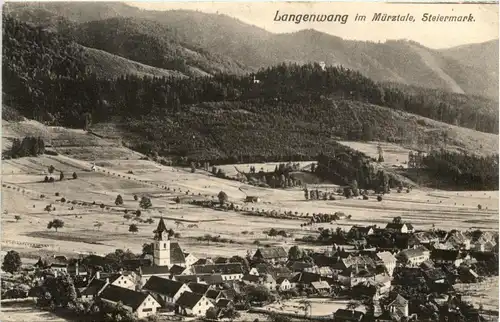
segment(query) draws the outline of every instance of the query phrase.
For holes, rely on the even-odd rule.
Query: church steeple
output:
[[[154,239],[157,240],[168,240],[169,238],[168,230],[162,218],[161,217],[157,227],[157,228],[154,232],[155,234]]]
[[[170,254],[171,248],[170,250],[170,245],[169,232],[162,218],[161,218],[158,224],[157,229],[153,232],[155,233],[153,247],[153,264],[156,266],[170,266],[171,257]]]

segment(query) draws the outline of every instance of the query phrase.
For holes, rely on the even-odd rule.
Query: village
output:
[[[322,253],[303,247],[263,247],[245,256],[197,258],[176,242],[162,217],[159,221],[149,247],[144,247],[143,254],[134,254],[127,250],[119,250],[107,256],[90,255],[71,258],[64,256],[40,257],[34,265],[21,267],[19,256],[14,250],[4,256],[3,270],[2,283],[2,298],[30,297],[35,299],[36,305],[51,311],[63,306],[74,315],[88,315],[91,319],[110,321],[184,321],[201,319],[208,321],[263,321],[315,320],[330,321],[425,321],[437,316],[446,316],[454,321],[488,321],[487,317],[497,314],[481,306],[476,308],[462,300],[462,294],[455,289],[456,283],[471,284],[478,283],[498,274],[498,233],[471,231],[420,230],[397,216],[383,227],[354,225],[348,230],[328,231],[322,228],[317,233],[335,240],[335,235],[342,235],[346,245],[333,244]]]

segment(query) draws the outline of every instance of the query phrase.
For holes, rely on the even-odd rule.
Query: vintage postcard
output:
[[[253,2],[6,2],[2,8],[1,308],[0,321],[283,321],[426,321],[498,321],[499,129],[499,5],[494,3]]]

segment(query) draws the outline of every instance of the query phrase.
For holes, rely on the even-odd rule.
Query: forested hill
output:
[[[451,124],[491,133],[498,133],[497,103],[486,98],[411,87],[397,86],[377,83],[357,72],[341,67],[329,67],[324,70],[318,65],[280,65],[264,69],[252,75],[215,74],[211,77],[177,78],[173,77],[143,78],[128,76],[115,79],[99,79],[85,63],[85,53],[78,44],[58,34],[46,31],[39,27],[34,27],[5,16],[4,20],[3,37],[3,81],[4,103],[23,111],[27,117],[38,118],[63,125],[81,127],[84,119],[83,114],[90,113],[95,121],[105,121],[108,116],[138,117],[151,113],[162,115],[177,112],[189,103],[258,100],[264,104],[274,104],[278,102],[298,103],[281,112],[300,115],[305,106],[330,99],[345,99],[385,106],[395,110],[403,111]]]
[[[106,20],[102,25],[127,17],[135,21],[132,26],[147,20],[153,27],[140,31],[141,37],[147,37],[156,34],[152,52],[173,40],[179,44],[181,49],[177,54],[187,61],[194,59],[188,50],[193,50],[200,60],[196,66],[205,71],[216,70],[235,73],[242,70],[248,71],[275,65],[285,61],[299,64],[323,61],[329,65],[339,65],[359,71],[364,75],[376,81],[393,82],[432,88],[438,88],[459,93],[474,94],[490,97],[498,101],[498,47],[489,43],[458,47],[447,50],[433,50],[413,42],[405,41],[389,41],[381,43],[350,41],[312,30],[305,30],[289,34],[274,34],[222,14],[209,14],[192,11],[155,11],[143,10],[120,3],[93,3],[91,7],[86,3],[46,3],[28,4],[10,3],[5,6],[5,10],[22,20],[64,29],[70,26],[83,24],[97,28],[102,24],[95,22]],[[110,42],[105,50],[115,53],[119,52],[121,48],[110,48],[117,42]],[[76,38],[87,37],[77,32],[88,31],[88,28],[75,28]],[[169,32],[154,32],[165,27]],[[132,44],[135,39],[128,39],[128,45]],[[133,52],[134,57],[140,56],[137,52]],[[171,55],[167,50],[167,58]],[[212,64],[214,68],[207,68]]]

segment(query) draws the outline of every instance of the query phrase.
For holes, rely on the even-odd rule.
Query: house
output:
[[[418,243],[426,246],[429,245],[435,244],[440,242],[439,236],[434,232],[432,231],[418,231],[420,232],[415,232],[412,236]]]
[[[209,258],[201,258],[203,259],[198,259],[196,262],[191,265],[191,266],[194,265],[207,265],[214,264],[213,260]]]
[[[286,291],[291,289],[292,287],[292,285],[289,280],[285,277],[279,277],[276,281],[276,290],[281,291]]]
[[[389,231],[396,232],[404,234],[411,233],[414,231],[414,227],[411,224],[407,223],[395,223],[393,222],[386,225],[385,230]]]
[[[84,288],[80,293],[82,299],[91,299],[95,298],[100,295],[100,294],[105,288],[105,287],[109,285],[109,281],[105,280],[102,280],[94,278],[90,282],[87,287]]]
[[[406,249],[397,254],[396,256],[399,262],[408,266],[413,267],[417,267],[423,262],[430,258],[430,251],[422,246],[410,249]]]
[[[116,305],[121,302],[124,308],[136,314],[138,318],[144,318],[151,315],[155,315],[157,311],[161,306],[158,302],[152,295],[112,285],[108,285],[100,294],[99,297],[102,301],[114,305]]]
[[[253,275],[270,274],[276,279],[279,277],[283,277],[290,278],[293,274],[291,270],[286,267],[277,267],[272,265],[268,263],[259,263],[252,267],[249,273]]]
[[[199,260],[191,253],[184,253],[185,264],[183,265],[186,267],[190,267],[195,264]]]
[[[332,278],[338,274],[331,268],[327,266],[321,267],[315,266],[313,267],[304,269],[304,272],[307,272],[319,274],[320,276]]]
[[[139,268],[139,274],[141,277],[141,284],[143,285],[153,276],[155,276],[165,278],[169,278],[171,277],[170,268],[167,266],[144,266]]]
[[[97,272],[95,276],[96,279],[107,280],[107,282],[111,285],[112,285],[129,289],[134,290],[135,290],[136,286],[136,284],[134,280],[134,277],[130,275],[126,275],[122,273],[106,274],[102,274],[104,273]]]
[[[192,272],[197,275],[202,274],[221,274],[223,281],[241,280],[244,273],[242,265],[239,263],[228,263],[226,264],[200,265],[193,265],[191,268]]]
[[[393,301],[388,304],[387,308],[390,313],[396,313],[400,312],[401,315],[405,317],[409,316],[409,301],[405,299],[405,298],[398,294]]]
[[[447,277],[445,272],[438,268],[436,268],[432,269],[424,270],[423,273],[426,279],[429,283],[445,283]]]
[[[316,293],[320,294],[327,295],[330,293],[331,289],[330,285],[325,281],[318,281],[316,282],[312,282],[311,284],[312,288]]]
[[[211,285],[221,285],[230,281],[226,279],[224,279],[222,274],[205,274],[203,275],[197,275],[198,281],[201,283],[205,283]],[[241,279],[234,279],[231,281],[238,281]],[[237,275],[240,276],[240,274]]]
[[[338,275],[338,279],[341,284],[350,287],[352,287],[360,283],[365,282],[369,280],[375,281],[375,275],[376,275],[372,268],[355,266],[356,267],[350,267],[346,269]]]
[[[471,243],[471,242],[470,238],[466,236],[463,232],[457,230],[453,230],[451,231],[450,231],[446,240],[446,242],[452,244],[455,249],[460,250],[466,250],[470,249]]]
[[[459,270],[459,277],[461,282],[464,283],[477,283],[479,280],[479,275],[473,270],[470,268],[461,266]]]
[[[191,292],[191,289],[185,284],[180,282],[167,279],[156,276],[152,276],[143,287],[142,290],[150,292],[160,297],[162,301],[167,304],[171,304],[175,303],[181,296],[185,292]]]
[[[283,247],[271,247],[267,248],[260,248],[254,253],[253,258],[255,260],[261,260],[273,263],[284,263],[286,262],[288,258],[288,254]]]
[[[265,287],[269,290],[276,290],[277,285],[276,281],[271,274],[266,274],[256,275],[246,274],[242,279],[243,283],[246,284],[261,285]]]
[[[199,294],[204,295],[206,294],[208,290],[214,289],[214,285],[208,285],[210,284],[200,283],[191,282],[187,284],[187,285],[191,291],[191,292]]]
[[[170,276],[171,277],[177,275],[181,275],[189,270],[185,267],[178,265],[172,265],[169,270]]]
[[[64,274],[68,274],[69,266],[69,262],[66,258],[65,256],[54,256],[52,257],[48,256],[43,258],[39,256],[39,260],[35,263],[34,267],[41,269],[48,269],[52,271],[55,275],[56,276],[60,273]],[[75,264],[78,265],[77,261]]]
[[[314,264],[301,261],[291,261],[287,263],[287,268],[288,268],[293,272],[302,272],[307,270],[308,269],[314,269],[318,267]]]
[[[361,322],[364,316],[364,313],[359,311],[342,309],[338,309],[333,315],[334,319],[332,320],[335,322]]]
[[[212,300],[213,303],[215,303],[220,299],[224,298],[224,294],[220,291],[212,289],[210,289],[204,294],[208,299]]]
[[[432,261],[438,264],[452,264],[456,267],[460,266],[460,265],[465,259],[469,259],[470,258],[467,254],[462,253],[458,250],[450,250],[434,249],[431,254],[430,257]]]
[[[397,260],[395,256],[390,252],[386,251],[382,252],[380,252],[376,253],[376,257],[382,262],[386,270],[391,277],[396,266]]]
[[[358,239],[363,238],[374,233],[374,230],[372,226],[367,226],[369,227],[355,225],[351,227],[352,228],[348,231],[348,235],[354,238]]]
[[[208,298],[203,295],[189,292],[184,292],[178,300],[176,304],[178,313],[183,315],[192,316],[204,317],[209,309],[214,307],[214,305]]]

